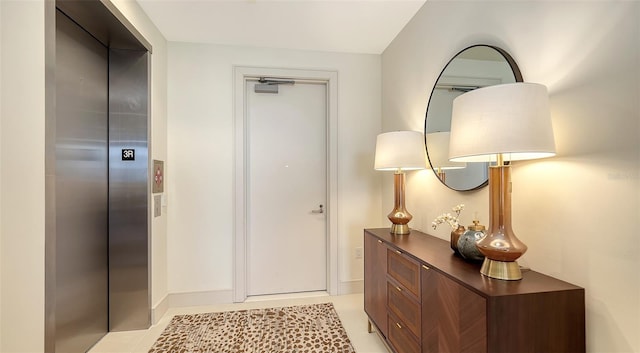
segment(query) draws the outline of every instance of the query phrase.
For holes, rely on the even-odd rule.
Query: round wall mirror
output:
[[[461,51],[452,58],[444,68],[437,80],[430,97],[425,118],[425,142],[428,158],[432,169],[442,183],[453,190],[466,191],[477,189],[487,185],[488,175],[488,163],[484,162],[474,163],[456,163],[448,161],[448,150],[452,108],[454,98],[464,93],[479,88],[499,84],[518,82],[522,82],[522,76],[515,62],[509,54],[500,48],[487,45],[474,45]]]

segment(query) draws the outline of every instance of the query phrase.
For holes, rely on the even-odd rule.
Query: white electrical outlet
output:
[[[355,258],[358,259],[362,259],[363,257],[363,249],[362,247],[359,247],[355,248]]]

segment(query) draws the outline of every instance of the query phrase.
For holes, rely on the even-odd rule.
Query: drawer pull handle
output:
[[[396,326],[400,329],[402,329],[402,326],[398,323],[396,323]]]
[[[428,266],[424,265],[421,266],[426,270],[430,270],[430,268]]]
[[[400,287],[396,286],[395,288],[400,292],[402,292],[402,289]]]
[[[401,251],[397,250],[395,250],[396,253],[401,255],[403,253]]]
[[[380,244],[384,243],[380,240],[378,240],[376,241]]]

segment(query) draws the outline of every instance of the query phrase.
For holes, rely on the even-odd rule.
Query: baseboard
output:
[[[350,294],[363,293],[364,289],[364,281],[362,280],[354,280],[350,281],[343,281],[339,283],[338,295],[345,295]]]
[[[233,290],[220,290],[218,291],[186,292],[180,293],[172,293],[168,294],[153,307],[151,311],[151,321],[153,325],[157,324],[170,308],[197,306],[203,306],[219,304],[233,303]],[[338,291],[338,295],[342,295],[362,293],[364,289],[364,284],[363,280],[353,280],[340,282]]]
[[[169,293],[162,298],[163,299],[151,309],[151,323],[152,325],[156,325],[159,321],[162,318],[169,308]]]
[[[179,293],[171,293],[165,296],[151,311],[152,324],[157,324],[167,311],[171,308],[197,306],[203,306],[219,304],[232,303],[233,301],[233,290],[222,290],[218,291],[187,292]]]
[[[186,292],[182,293],[173,293],[169,294],[169,307],[176,307],[202,306],[233,302],[233,290],[220,290],[218,291]]]

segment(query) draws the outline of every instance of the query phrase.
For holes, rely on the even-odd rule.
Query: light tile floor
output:
[[[115,332],[109,333],[92,348],[88,353],[147,353],[150,348],[168,324],[174,315],[225,311],[310,304],[328,302],[332,302],[347,333],[357,353],[389,353],[376,333],[367,333],[367,317],[363,308],[363,297],[361,293],[341,296],[332,296],[315,294],[278,296],[252,297],[243,303],[222,304],[198,307],[170,308],[158,323],[146,330]]]

